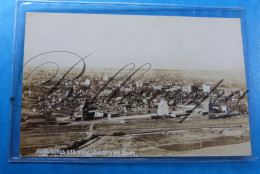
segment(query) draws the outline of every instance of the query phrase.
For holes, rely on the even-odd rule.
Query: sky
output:
[[[26,17],[25,47],[24,50],[24,63],[33,57],[39,54],[50,51],[70,51],[84,57],[90,54],[85,60],[87,68],[120,68],[129,63],[134,63],[138,67],[146,63],[151,63],[152,68],[164,69],[181,70],[230,71],[240,71],[244,72],[244,62],[241,29],[241,23],[239,18],[222,18],[188,17],[160,16],[128,15],[77,14],[53,13],[33,13],[29,12]],[[58,52],[60,53],[45,54],[34,59],[27,64],[30,65],[39,65],[45,62],[55,62],[61,67],[66,67],[71,66],[81,59],[71,54]],[[82,61],[77,66],[83,66]],[[55,63],[49,63],[51,66]]]

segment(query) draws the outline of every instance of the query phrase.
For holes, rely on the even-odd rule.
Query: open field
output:
[[[187,155],[196,156],[235,155],[250,155],[250,139],[249,132],[248,115],[242,115],[234,117],[221,119],[208,120],[205,116],[192,116],[182,123],[177,123],[181,118],[164,119],[156,120],[148,118],[122,119],[118,118],[114,119],[103,119],[88,121],[72,122],[66,125],[42,125],[32,129],[21,131],[21,156],[38,156],[35,153],[37,149],[72,150],[80,150],[89,151],[93,150],[118,151],[134,152],[136,156],[180,156]],[[237,148],[234,150],[233,146],[240,147],[239,143],[243,149]],[[220,151],[225,153],[217,153]],[[210,151],[210,153],[205,152]]]

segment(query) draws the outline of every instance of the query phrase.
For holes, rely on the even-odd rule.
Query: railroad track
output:
[[[151,128],[131,128],[125,129],[127,128],[116,129],[112,129],[106,130],[108,129],[101,129],[95,130],[93,131],[98,133],[101,132],[108,132],[106,133],[113,132],[126,132],[125,134],[129,135],[146,134],[144,133],[149,134],[156,133],[173,132],[183,130],[193,130],[211,128],[228,128],[241,127],[243,124],[236,125],[232,124],[227,124],[223,125],[223,124],[221,125],[214,125],[196,126],[190,126],[182,127],[184,126],[174,127],[175,128],[171,127]],[[87,130],[85,131],[79,131],[68,132],[70,131],[59,133],[39,133],[27,135],[22,135],[22,137],[44,136],[46,136],[63,135],[74,134],[83,134],[87,135],[87,133],[91,133],[92,131]],[[138,131],[142,131],[142,130],[145,132],[138,133]],[[244,125],[247,125],[245,122]]]
[[[136,130],[160,130],[165,129],[182,130],[189,130],[194,129],[211,128],[226,128],[237,127],[241,127],[243,125],[247,125],[245,126],[249,125],[246,123],[242,123],[240,124],[227,124],[215,125],[217,124],[212,125],[196,126],[182,126],[168,127],[152,128],[131,128],[133,127],[129,128],[109,129],[110,130],[104,129],[96,129],[96,131],[119,131]]]

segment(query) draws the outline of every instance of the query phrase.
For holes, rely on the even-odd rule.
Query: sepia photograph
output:
[[[83,14],[61,13],[45,13],[27,12],[26,17],[23,65],[20,72],[22,88],[22,100],[20,146],[20,157],[173,157],[180,156],[185,157],[204,156],[251,156],[249,117],[245,70],[243,44],[240,18],[187,17],[175,16],[135,15]]]

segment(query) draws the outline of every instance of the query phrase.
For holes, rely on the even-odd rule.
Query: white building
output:
[[[228,106],[222,105],[221,107],[221,111],[227,113],[228,112],[227,107]]]
[[[136,81],[136,85],[137,89],[138,87],[142,87],[143,86],[142,81]]]
[[[209,112],[209,108],[210,98],[207,98],[204,102],[203,100],[202,107],[202,112],[207,113]]]
[[[204,92],[209,92],[210,90],[210,86],[206,85],[202,85],[203,92],[206,93]]]
[[[95,111],[95,113],[94,117],[97,118],[102,118],[104,115],[104,113],[97,111]]]
[[[244,91],[242,90],[241,91],[240,89],[239,94],[241,97],[244,93]]]
[[[172,91],[176,91],[182,88],[180,87],[182,86],[173,86],[168,90]]]
[[[108,77],[109,78],[108,74],[107,74],[103,76],[103,81],[108,81]]]
[[[166,101],[167,100],[162,99],[158,105],[158,107],[157,114],[162,116],[163,115],[169,115],[169,107]]]
[[[85,82],[87,86],[89,86],[91,82],[89,79],[86,79]]]
[[[191,92],[192,91],[191,86],[187,85],[186,86],[182,86],[182,92]]]
[[[153,89],[156,90],[161,90],[162,86],[160,85],[156,86],[152,86]]]
[[[120,83],[116,83],[115,86],[119,88],[121,85]]]
[[[109,94],[113,91],[109,89],[105,89],[103,92],[106,94]]]
[[[132,88],[124,88],[124,91],[128,92],[132,91]]]

